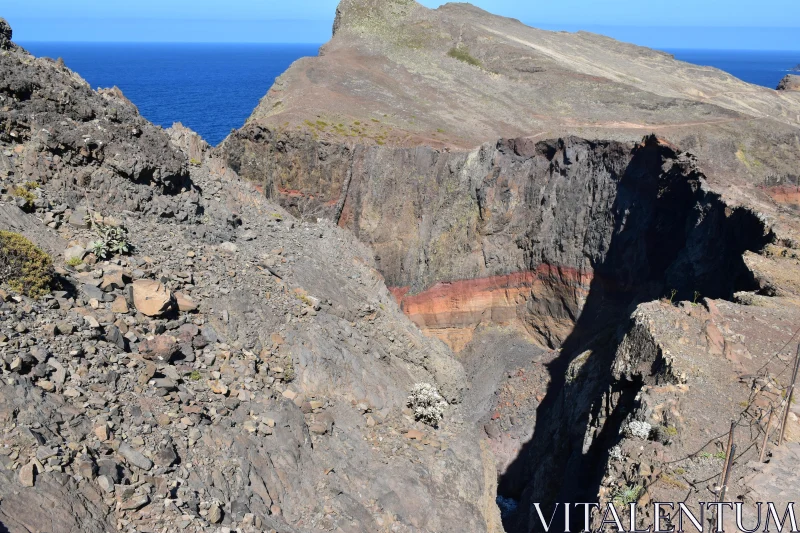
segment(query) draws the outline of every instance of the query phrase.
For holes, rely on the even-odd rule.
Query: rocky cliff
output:
[[[242,176],[263,187],[266,195],[305,219],[326,218],[350,230],[372,249],[375,262],[406,314],[429,335],[442,339],[460,355],[471,383],[466,399],[473,421],[483,428],[498,462],[500,500],[508,530],[528,532],[536,523],[532,502],[647,500],[673,496],[678,486],[703,499],[702,479],[718,465],[696,460],[719,442],[732,416],[759,435],[769,410],[782,408],[774,395],[747,403],[757,373],[760,390],[786,390],[780,368],[793,332],[782,320],[797,313],[797,169],[800,162],[800,103],[791,93],[752,86],[717,70],[682,63],[665,54],[586,33],[546,32],[457,3],[430,10],[410,0],[343,0],[337,11],[334,35],[315,58],[301,59],[277,80],[245,125],[214,151]],[[675,378],[665,378],[665,369],[678,349],[698,359]],[[771,334],[756,334],[738,316],[757,316],[761,323],[781,323]],[[647,357],[634,369],[624,366],[638,349]],[[707,383],[713,368],[713,394],[691,392]],[[741,475],[734,490],[743,497],[751,488]],[[654,431],[638,432],[647,449],[630,436],[642,423]],[[755,444],[749,442],[740,464],[754,458]],[[751,305],[774,309],[761,316]],[[678,470],[671,462],[692,459]]]
[[[379,268],[413,320],[460,350],[478,324],[513,322],[551,346],[563,338],[581,307],[580,298],[617,220],[608,214],[616,198],[618,178],[626,172],[636,142],[652,131],[667,143],[696,154],[706,182],[732,205],[747,203],[772,216],[793,197],[781,185],[797,180],[798,146],[797,102],[715,71],[678,62],[667,55],[593,35],[544,32],[488,14],[465,4],[450,4],[431,11],[413,2],[371,2],[363,0],[340,3],[333,39],[321,49],[320,57],[300,60],[278,80],[242,129],[232,134],[217,150],[239,174],[264,186],[267,195],[302,216],[331,218],[373,248]],[[553,322],[543,327],[524,315],[536,314],[537,306],[552,307]],[[791,223],[783,232],[793,235]]]

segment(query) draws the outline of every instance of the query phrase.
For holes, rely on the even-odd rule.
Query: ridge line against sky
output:
[[[272,0],[229,0],[223,3],[216,0],[140,0],[136,2],[102,2],[98,0],[74,0],[68,3],[60,0],[5,0],[0,8],[0,16],[8,19],[13,28],[16,41],[135,42],[235,42],[324,43],[330,38],[332,24],[338,0],[299,0],[289,3]],[[656,48],[685,48],[773,50],[800,50],[800,0],[761,0],[756,11],[751,0],[671,0],[669,10],[661,3],[637,3],[626,0],[562,0],[558,3],[523,0],[473,0],[473,4],[493,13],[519,19],[525,24],[543,29],[573,31],[584,30],[607,35],[625,41]],[[437,7],[445,2],[434,0],[420,0],[427,7]],[[570,19],[565,18],[564,13],[575,15]]]

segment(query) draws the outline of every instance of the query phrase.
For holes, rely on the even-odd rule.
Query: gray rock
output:
[[[13,46],[12,39],[13,32],[11,27],[4,18],[0,18],[0,49],[8,49]]]
[[[73,260],[82,260],[86,254],[86,250],[80,246],[74,246],[64,250],[64,258],[66,262]]]
[[[88,212],[86,208],[81,207],[75,210],[70,216],[68,221],[71,226],[81,229],[87,229],[90,227],[90,223],[88,220]]]
[[[119,447],[119,453],[125,458],[127,462],[134,466],[143,470],[150,470],[153,466],[153,462],[142,454],[142,453],[134,449],[126,442],[122,442]]]

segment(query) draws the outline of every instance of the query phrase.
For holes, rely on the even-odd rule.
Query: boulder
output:
[[[172,293],[161,283],[154,280],[138,280],[133,283],[133,298],[136,309],[144,315],[152,317],[158,317],[169,311],[172,306]]]
[[[177,353],[179,346],[175,338],[167,335],[159,335],[150,339],[146,339],[139,344],[139,352],[145,359],[167,361],[167,362]]]

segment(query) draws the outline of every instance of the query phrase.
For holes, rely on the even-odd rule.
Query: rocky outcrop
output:
[[[117,88],[96,92],[79,76],[53,60],[33,57],[21,48],[13,47],[0,56],[0,141],[6,147],[0,155],[0,177],[15,182],[33,181],[42,184],[52,182],[50,189],[62,191],[57,200],[72,208],[88,201],[96,205],[112,205],[120,209],[153,211],[163,216],[179,216],[185,219],[196,214],[192,206],[192,189],[185,155],[170,144],[169,136],[140,116],[137,109]],[[165,192],[161,202],[154,201],[155,192]],[[11,35],[10,27],[4,34]]]
[[[327,184],[316,179],[312,163],[318,151],[303,139],[315,140],[326,165],[337,166],[343,154],[372,147],[430,148],[437,151],[471,150],[499,139],[533,136],[537,140],[570,136],[635,142],[651,132],[698,156],[713,184],[759,185],[767,177],[796,173],[797,153],[795,142],[800,104],[716,70],[677,61],[670,55],[588,33],[549,32],[528,27],[515,20],[494,16],[466,3],[450,3],[432,11],[413,1],[344,0],[337,9],[334,37],[321,49],[319,57],[301,59],[279,78],[242,128],[222,144],[221,151],[242,162],[242,176],[264,183],[275,164],[271,144],[280,142],[295,165],[291,167],[277,162],[284,171],[310,175],[300,187],[289,187],[279,194],[282,202],[291,203],[298,193],[317,196],[321,189],[326,200],[342,189],[324,190]]]
[[[13,34],[12,29],[5,19],[0,18],[0,49],[9,49],[14,46],[12,40],[12,36]]]
[[[777,88],[778,91],[800,91],[800,75],[788,74],[781,80]]]

